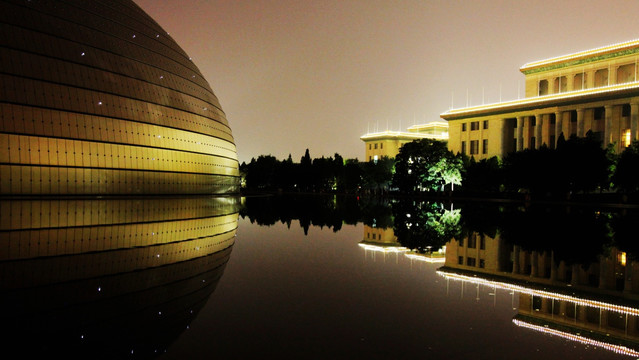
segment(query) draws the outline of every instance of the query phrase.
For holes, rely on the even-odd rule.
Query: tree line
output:
[[[406,194],[430,194],[455,193],[476,195],[523,196],[566,198],[576,194],[603,193],[613,193],[632,195],[639,193],[639,142],[635,141],[618,155],[610,147],[604,148],[598,138],[589,132],[585,137],[573,136],[566,140],[561,134],[555,148],[550,148],[545,145],[538,149],[529,149],[511,153],[502,159],[497,157],[477,161],[473,157],[449,151],[445,142],[429,139],[422,139],[405,144],[395,158],[381,158],[376,161],[360,162],[356,159],[344,159],[336,152],[334,156],[311,159],[308,148],[299,162],[294,162],[291,156],[282,161],[270,155],[263,155],[240,166],[243,179],[243,187],[248,190],[320,193],[333,192],[337,193]]]

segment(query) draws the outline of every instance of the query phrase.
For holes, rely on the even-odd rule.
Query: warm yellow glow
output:
[[[541,290],[534,289],[512,284],[457,274],[437,271],[438,274],[446,278],[459,281],[468,282],[475,284],[488,286],[490,287],[532,295],[550,299],[570,302],[578,305],[587,306],[599,309],[618,312],[619,313],[639,316],[639,309],[607,303],[599,301],[578,298],[573,296]]]
[[[431,263],[444,263],[446,258],[441,256],[437,257],[433,257],[426,255],[411,254],[405,253],[405,256],[410,259],[413,260]]]
[[[631,142],[631,130],[629,129],[625,129],[622,136],[623,146],[626,147],[630,146]]]
[[[626,252],[620,252],[618,255],[618,260],[621,265],[624,266],[626,265]]]
[[[616,345],[590,339],[582,336],[561,331],[542,326],[535,325],[515,319],[513,319],[513,323],[518,326],[537,331],[557,336],[588,345],[598,346],[610,351],[621,354],[633,356],[639,356],[639,352],[629,348],[620,345]]]
[[[408,248],[397,246],[380,246],[368,244],[359,243],[358,245],[366,250],[374,251],[375,252],[392,253],[396,253],[405,252],[409,250]]]

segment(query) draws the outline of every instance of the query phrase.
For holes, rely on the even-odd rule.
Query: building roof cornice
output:
[[[610,58],[635,54],[639,54],[639,39],[625,42],[614,44],[570,54],[532,62],[523,65],[520,69],[521,72],[527,75],[540,72],[552,70],[565,67],[581,65],[597,61],[605,60]]]
[[[441,114],[440,117],[446,120],[453,120],[464,118],[481,116],[520,111],[529,111],[538,110],[543,107],[561,106],[567,104],[578,102],[585,102],[594,101],[600,98],[611,98],[625,96],[639,95],[639,81],[589,89],[527,98],[491,104],[475,106],[457,109],[451,109]]]
[[[443,140],[448,140],[448,134],[442,135],[426,134],[411,132],[385,131],[384,132],[368,133],[361,136],[360,139],[364,141],[379,140],[415,140],[427,138]]]

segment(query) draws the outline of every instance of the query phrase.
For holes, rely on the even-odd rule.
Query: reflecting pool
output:
[[[639,269],[634,225],[639,218],[633,208],[553,207],[526,204],[429,202],[410,199],[382,200],[327,196],[301,197],[276,196],[214,199],[203,198],[139,200],[120,203],[94,199],[84,204],[3,203],[0,273],[4,330],[13,329],[11,337],[4,340],[3,349],[21,348],[28,352],[76,354],[96,358],[147,358],[170,359],[250,358],[503,359],[627,359],[639,357]],[[52,224],[52,216],[28,224],[24,219],[37,214],[59,214],[73,213],[76,220]]]

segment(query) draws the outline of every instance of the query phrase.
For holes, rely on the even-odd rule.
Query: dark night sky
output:
[[[231,125],[241,162],[263,154],[271,154],[282,160],[291,154],[297,162],[308,147],[312,157],[331,156],[336,152],[347,158],[364,158],[364,147],[359,137],[372,130],[404,130],[413,124],[440,120],[439,115],[451,107],[497,102],[515,99],[524,94],[524,76],[518,70],[525,63],[639,38],[636,16],[639,11],[639,0],[600,1],[582,0],[497,0],[475,1],[447,0],[315,0],[246,1],[240,0],[134,0],[164,28],[193,59],[216,93]]]

